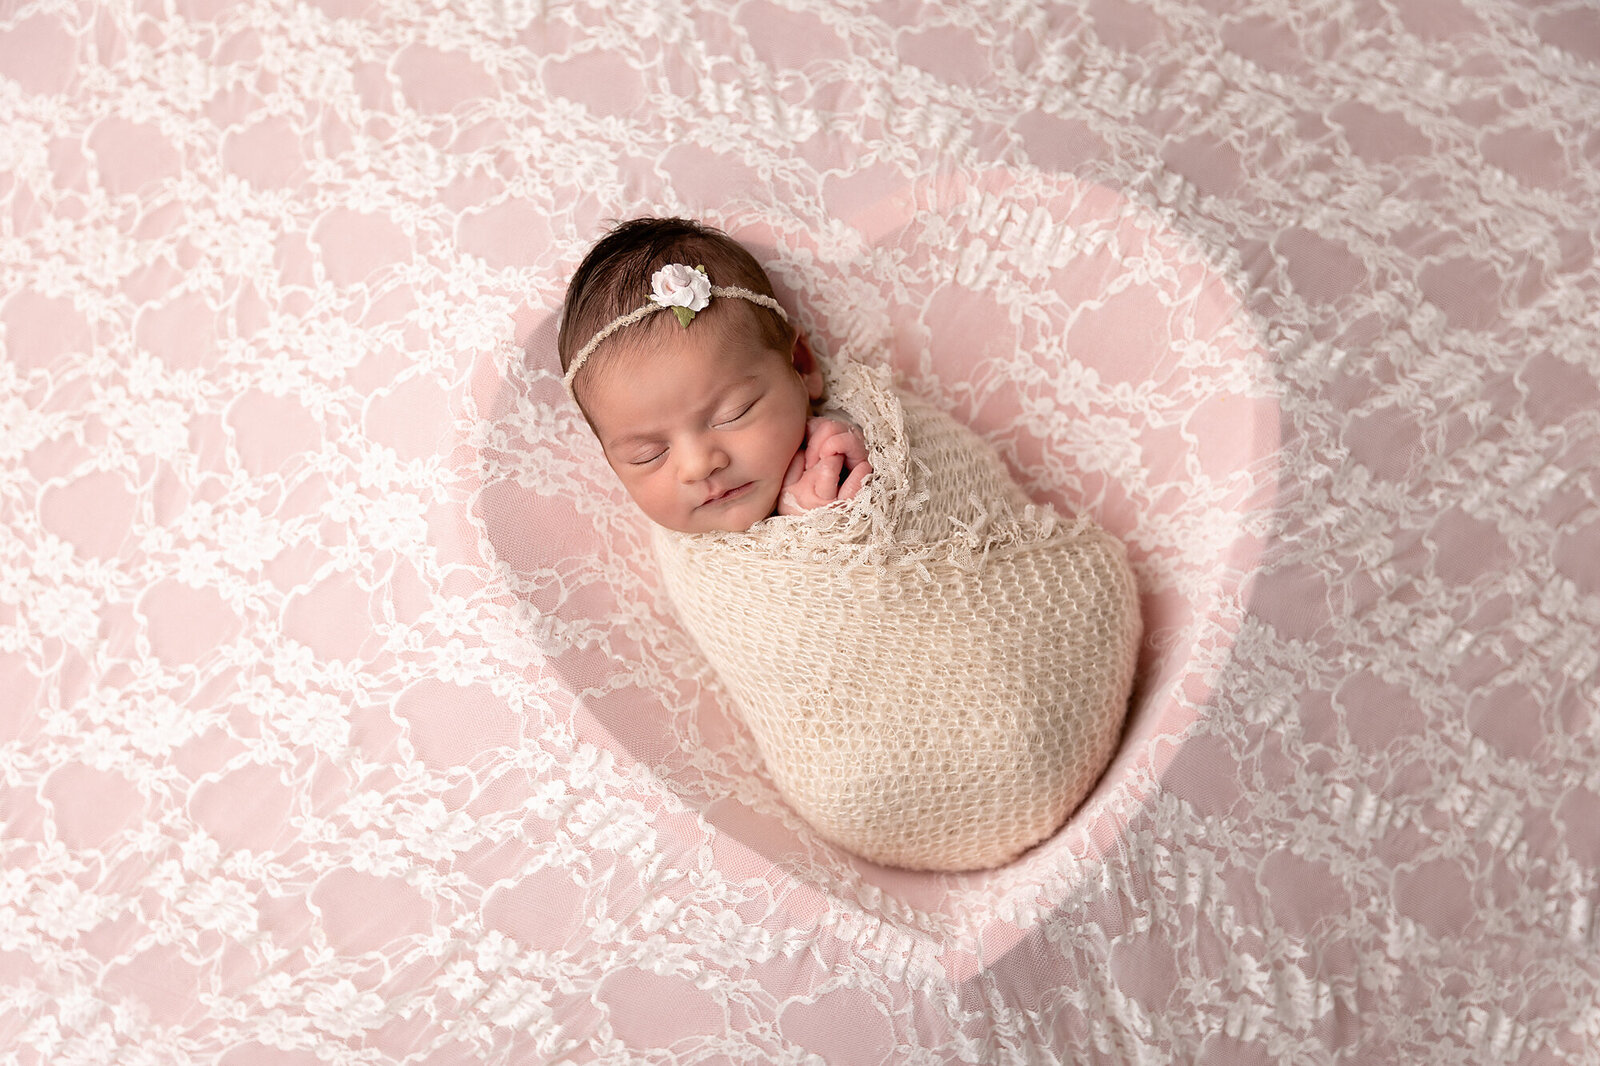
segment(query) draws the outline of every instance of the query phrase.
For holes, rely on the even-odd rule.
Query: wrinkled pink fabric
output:
[[[738,4],[17,4],[0,13],[0,1045],[16,1063],[895,1062],[1578,1062],[1600,1043],[1600,786],[1594,775],[1600,684],[1600,266],[1600,14],[1582,0],[1229,5],[1193,0],[1091,0],[1067,6],[744,1]],[[561,390],[552,335],[567,275],[608,220],[646,212],[694,214],[747,242],[818,349],[879,351],[905,385],[980,430],[1036,499],[1090,514],[1127,543],[1143,592],[1147,636],[1125,738],[1099,788],[1059,834],[1000,871],[945,877],[874,868],[821,842],[778,798],[745,728],[661,597],[643,527]]]

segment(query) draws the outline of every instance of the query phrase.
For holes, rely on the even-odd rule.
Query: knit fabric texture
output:
[[[673,607],[740,708],[781,794],[826,839],[873,862],[916,870],[959,871],[1003,865],[1056,831],[1099,778],[1115,748],[1130,691],[1141,628],[1136,587],[1121,545],[1085,517],[1069,520],[1028,500],[985,441],[947,415],[894,389],[886,372],[843,360],[828,369],[830,403],[863,429],[873,474],[857,497],[798,516],[774,516],[741,533],[681,534],[657,529],[656,553]]]

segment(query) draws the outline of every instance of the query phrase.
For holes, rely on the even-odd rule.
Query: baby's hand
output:
[[[855,497],[871,470],[867,457],[864,439],[858,429],[846,422],[828,417],[814,417],[808,422],[806,442],[791,462],[785,477],[778,507],[779,515],[799,514],[838,500],[848,500]]]

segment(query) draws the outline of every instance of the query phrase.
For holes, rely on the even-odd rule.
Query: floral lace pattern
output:
[[[0,10],[0,930],[0,1061],[21,1063],[1582,1062],[1600,1042],[1600,782],[1596,778],[1600,603],[1600,266],[1600,15],[1585,1],[1408,0],[1305,6],[1274,0],[1092,0],[1058,5],[742,0],[736,3],[63,3]],[[1149,628],[1127,732],[1111,770],[1063,832],[1002,871],[946,877],[884,871],[831,849],[784,807],[714,677],[662,602],[648,540],[562,390],[552,334],[567,275],[607,220],[645,212],[695,214],[746,241],[820,351],[875,351],[908,388],[978,429],[1036,498],[1091,514],[1129,546]]]

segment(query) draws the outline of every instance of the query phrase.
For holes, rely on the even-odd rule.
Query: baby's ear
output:
[[[806,386],[810,398],[814,400],[822,398],[824,390],[824,381],[820,366],[803,334],[797,330],[791,356],[793,364]]]

